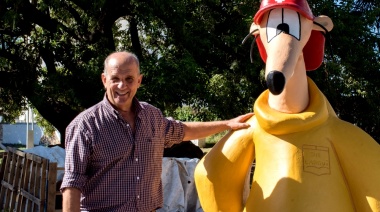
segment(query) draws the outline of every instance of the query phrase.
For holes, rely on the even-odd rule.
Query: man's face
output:
[[[107,97],[110,102],[116,109],[125,111],[129,111],[131,108],[133,98],[136,94],[137,90],[140,86],[142,80],[142,76],[139,72],[139,68],[135,62],[126,63],[125,57],[116,56],[109,59],[106,72],[102,74],[102,78],[103,84],[106,89]]]

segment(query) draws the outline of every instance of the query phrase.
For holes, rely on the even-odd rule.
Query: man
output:
[[[189,122],[183,123],[163,116],[160,110],[147,103],[138,101],[135,95],[141,84],[142,78],[139,68],[138,58],[130,52],[116,52],[109,55],[104,62],[104,72],[101,76],[106,93],[102,101],[78,115],[66,129],[66,150],[65,173],[61,189],[63,196],[63,212],[90,211],[121,211],[125,212],[134,211],[153,211],[162,206],[163,200],[161,176],[162,160],[164,147],[168,147],[182,141],[205,137],[229,129],[235,130],[249,127],[244,121],[251,117],[251,113],[226,121],[204,122]]]

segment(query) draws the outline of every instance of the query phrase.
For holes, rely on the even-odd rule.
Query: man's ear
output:
[[[314,24],[313,29],[313,30],[320,31],[325,31],[326,28],[327,31],[331,31],[334,25],[333,24],[332,20],[327,16],[321,15],[322,16],[315,17],[313,21],[318,24]],[[324,30],[321,26],[323,26],[325,28]],[[320,26],[318,25],[322,25]]]
[[[138,85],[139,83],[138,87],[140,87],[142,82],[143,76],[141,73],[138,78]]]
[[[101,75],[101,79],[104,86],[105,88],[106,84],[106,77],[105,73],[102,73]]]
[[[250,30],[249,32],[254,36],[260,35],[259,34],[259,26],[257,25],[253,22],[251,25]]]

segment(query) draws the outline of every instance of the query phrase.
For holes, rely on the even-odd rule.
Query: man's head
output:
[[[126,111],[130,111],[132,104],[132,100],[141,84],[142,78],[139,68],[139,61],[137,57],[133,53],[127,52],[116,52],[111,54],[105,59],[104,66],[104,72],[101,76],[103,84],[106,90],[107,98],[112,105],[118,110]]]

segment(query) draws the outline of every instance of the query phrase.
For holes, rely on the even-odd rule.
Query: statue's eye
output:
[[[300,40],[300,33],[301,35],[300,26],[300,17],[299,13],[293,10],[288,9],[284,8],[278,8],[270,11],[268,16],[267,27],[267,41],[268,43],[274,38],[281,33],[285,33],[290,35],[297,39],[298,40]]]

